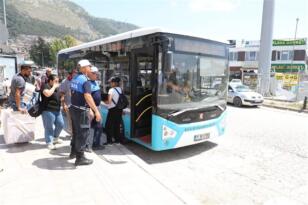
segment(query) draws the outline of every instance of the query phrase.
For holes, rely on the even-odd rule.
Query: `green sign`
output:
[[[305,64],[272,64],[271,67],[272,70],[279,73],[292,72],[304,71],[305,69]]]
[[[273,40],[273,46],[288,46],[293,45],[291,46],[296,45],[306,45],[306,39],[302,38],[304,39],[288,40]]]

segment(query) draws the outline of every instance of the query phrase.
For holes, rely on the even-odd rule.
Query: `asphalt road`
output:
[[[154,152],[132,142],[126,146],[159,173],[182,190],[194,196],[205,204],[280,204],[308,204],[308,114],[304,114],[267,108],[239,108],[228,106],[228,122],[226,134],[222,137],[198,145],[160,152]]]

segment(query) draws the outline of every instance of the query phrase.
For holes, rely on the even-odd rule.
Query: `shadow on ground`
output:
[[[64,157],[68,157],[70,153],[70,146],[63,146],[59,147],[56,145],[57,148],[55,150],[51,150],[49,153],[53,155]]]
[[[68,135],[64,136],[66,137],[61,137],[59,138],[65,141],[70,141],[71,139],[72,138]],[[45,138],[39,138],[34,140],[37,142],[45,142]]]
[[[71,164],[68,160],[68,157],[62,157],[60,158],[45,158],[36,160],[32,163],[35,167],[36,166],[41,169],[54,170],[71,170],[76,169],[76,168],[72,162]]]
[[[209,141],[207,141],[202,143],[175,149],[162,151],[154,151],[142,146],[138,144],[132,143],[125,145],[126,149],[127,148],[147,163],[150,164],[162,163],[184,159],[192,157],[208,151],[216,147],[218,145]]]
[[[110,164],[114,165],[127,163],[127,161],[121,160],[115,160],[113,156],[112,158],[111,156],[120,155],[125,155],[125,152],[122,151],[119,145],[116,144],[104,146],[106,148],[99,150],[94,151],[96,155],[100,157],[101,159]]]
[[[3,135],[0,135],[0,149],[4,149],[5,150],[9,153],[18,153],[33,150],[42,149],[46,148],[46,145],[44,144],[36,143],[35,141],[23,143],[8,144],[5,144]]]

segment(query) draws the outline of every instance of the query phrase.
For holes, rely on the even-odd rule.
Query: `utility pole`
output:
[[[3,0],[3,15],[5,28],[7,29],[6,15],[6,4],[5,0]],[[6,40],[6,45],[8,45],[8,40]]]
[[[3,0],[3,10],[4,20],[4,24],[7,28],[6,15],[6,8],[5,4],[6,6],[5,0]]]
[[[270,86],[270,79],[271,63],[272,45],[272,41],[273,29],[275,0],[264,0],[263,3],[262,25],[261,32],[260,46],[259,59],[259,68],[260,78],[259,92],[264,96],[269,96],[270,94],[269,90]]]

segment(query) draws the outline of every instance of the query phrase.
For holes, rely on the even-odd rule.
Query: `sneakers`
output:
[[[62,144],[63,143],[63,139],[62,141],[59,137],[53,139],[53,144]]]
[[[47,143],[47,148],[50,150],[55,150],[56,148],[56,146],[54,144],[50,143],[48,145]]]

